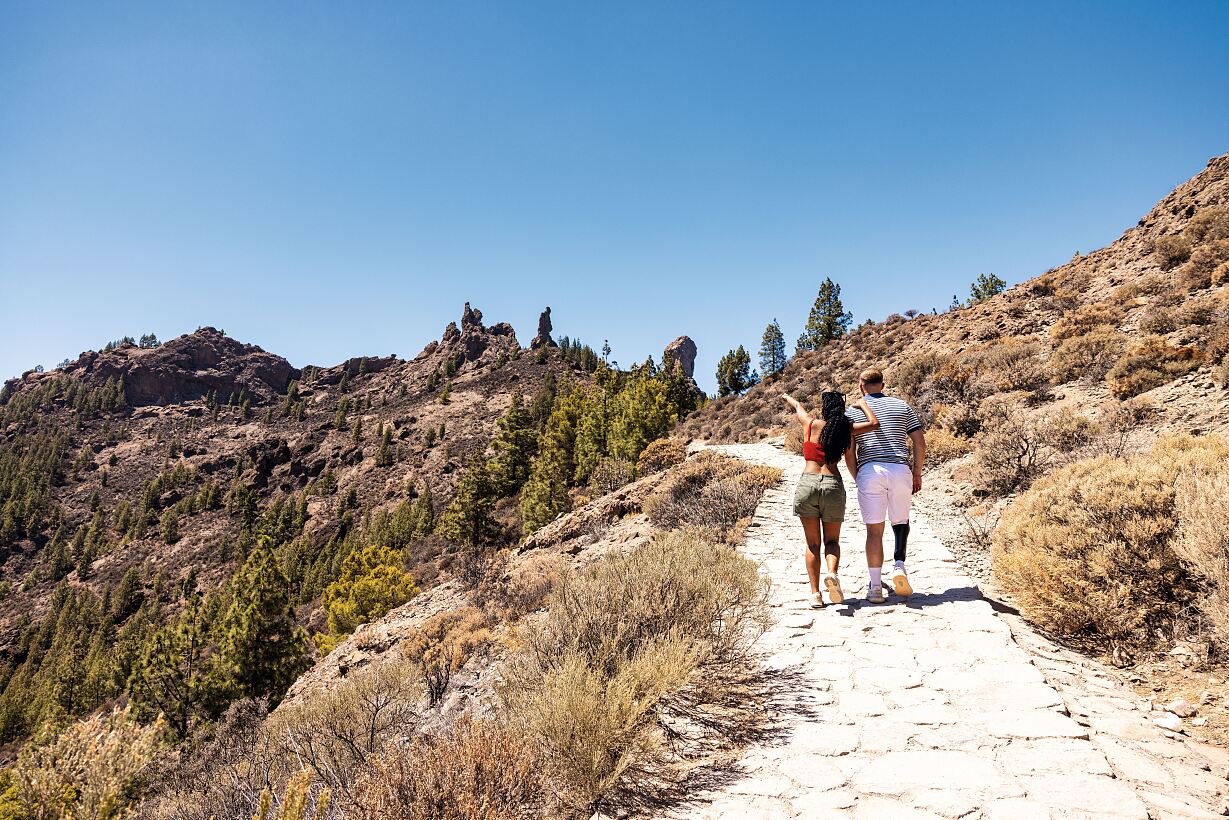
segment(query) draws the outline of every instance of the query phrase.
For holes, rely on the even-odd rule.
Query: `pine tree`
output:
[[[720,396],[739,395],[759,382],[758,374],[750,370],[750,356],[741,344],[736,350],[729,351],[718,363],[717,374],[718,391]]]
[[[846,334],[852,322],[852,314],[846,311],[841,300],[841,288],[828,277],[820,286],[816,300],[810,312],[806,326],[797,343],[797,351],[815,350]]]
[[[456,492],[453,500],[441,515],[436,527],[437,533],[450,540],[476,546],[488,540],[494,527],[492,512],[497,496],[485,461],[479,454],[471,458],[459,480]]]
[[[394,458],[392,447],[392,430],[391,425],[384,428],[381,438],[381,443],[376,453],[375,462],[378,467],[387,467],[392,465]]]
[[[306,634],[295,622],[288,580],[282,572],[266,538],[262,537],[232,579],[229,592],[230,602],[221,622],[219,631],[218,670],[222,684],[238,697],[269,697],[276,704],[294,679],[310,665]]]
[[[537,437],[532,418],[524,406],[520,391],[513,391],[510,405],[500,422],[500,429],[492,444],[494,452],[490,465],[491,479],[500,497],[517,493],[528,478],[532,460],[537,452]]]
[[[1001,293],[1006,289],[1007,283],[1001,278],[994,274],[988,274],[983,273],[970,285],[970,299],[968,303],[972,304],[983,301]]]
[[[211,707],[216,705],[216,692],[205,656],[208,644],[200,597],[194,594],[188,598],[184,610],[176,620],[160,629],[147,640],[140,657],[129,678],[128,689],[142,719],[148,721],[162,713],[179,738],[186,738],[194,726],[210,715]]]
[[[571,508],[571,498],[568,492],[569,481],[575,472],[574,452],[577,426],[583,406],[582,394],[575,389],[556,397],[555,408],[551,413],[540,441],[538,454],[532,464],[529,477],[522,489],[521,508],[524,535],[529,535]]]
[[[764,330],[759,356],[760,369],[765,379],[775,375],[783,369],[786,363],[786,345],[784,337],[778,322],[775,318]]]

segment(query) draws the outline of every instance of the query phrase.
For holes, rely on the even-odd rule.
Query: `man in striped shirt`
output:
[[[908,596],[912,591],[905,568],[911,496],[920,490],[925,451],[925,440],[920,419],[915,410],[902,400],[883,395],[884,377],[880,370],[871,367],[860,375],[860,391],[881,422],[879,428],[857,436],[854,445],[846,455],[846,463],[856,482],[859,506],[866,529],[866,551],[870,580],[867,599],[874,604],[884,602],[881,578],[885,521],[890,521],[895,537],[894,566],[890,578],[897,595]],[[866,421],[865,413],[852,406],[846,413],[855,422]],[[910,470],[909,440],[913,445],[913,462]]]

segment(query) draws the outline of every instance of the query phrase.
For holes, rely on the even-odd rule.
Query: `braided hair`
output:
[[[824,424],[820,432],[820,443],[828,463],[836,463],[849,446],[852,439],[852,424],[845,412],[845,401],[843,393],[827,391],[821,394],[821,414]]]

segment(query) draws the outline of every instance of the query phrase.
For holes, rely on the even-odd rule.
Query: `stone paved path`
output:
[[[772,577],[776,623],[760,643],[766,666],[791,681],[783,707],[773,716],[776,739],[748,749],[728,776],[668,814],[673,818],[1075,818],[1088,817],[1149,818],[1220,816],[1229,756],[1162,731],[1140,707],[1134,694],[1093,662],[1057,648],[1030,632],[1020,641],[1021,627],[995,610],[919,516],[913,516],[909,567],[916,594],[881,605],[867,605],[863,533],[849,476],[850,505],[842,537],[845,604],[810,610],[800,527],[790,507],[799,468],[798,458],[769,443],[713,448],[749,461],[782,467],[787,478],[767,493],[758,509],[744,549]]]

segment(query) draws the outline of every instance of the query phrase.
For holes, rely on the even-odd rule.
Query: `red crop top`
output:
[[[825,453],[819,442],[815,442],[810,440],[811,427],[813,423],[813,419],[807,424],[806,431],[806,436],[803,445],[803,454],[804,460],[816,462],[821,464],[826,463]]]

